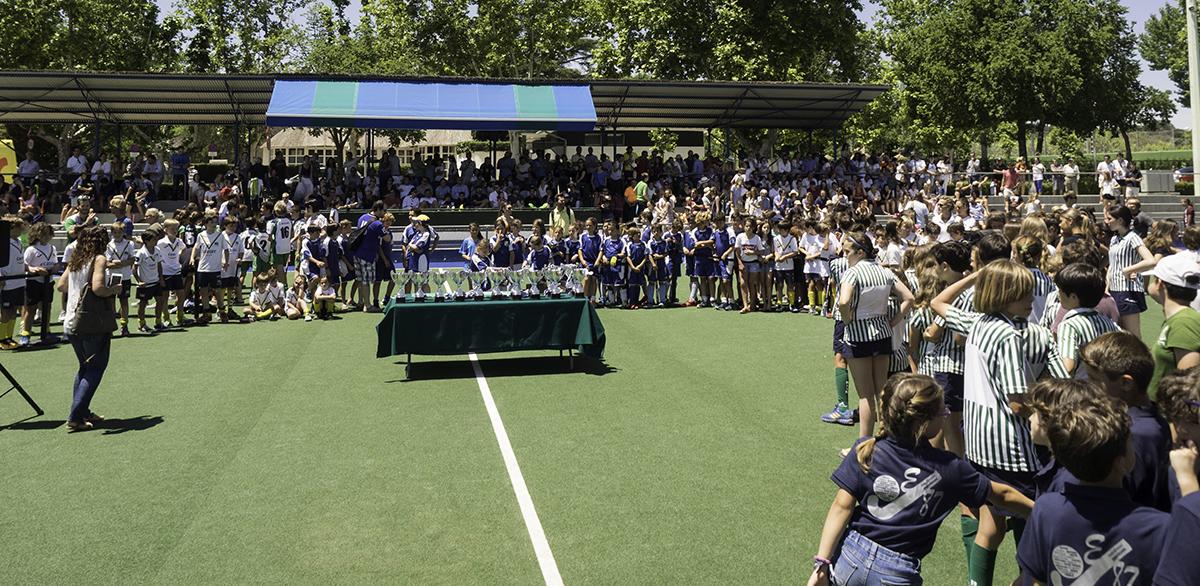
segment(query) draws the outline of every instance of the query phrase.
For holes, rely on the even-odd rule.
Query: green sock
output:
[[[976,544],[972,543],[968,566],[969,582],[970,586],[992,586],[994,570],[997,555],[996,551],[987,550]]]
[[[838,401],[843,404],[849,405],[848,391],[849,385],[849,376],[847,368],[839,367],[835,369],[835,388]]]
[[[960,524],[965,555],[969,566],[971,557],[971,553],[975,538],[978,531],[978,527],[979,523],[977,519],[968,515],[960,515]]]

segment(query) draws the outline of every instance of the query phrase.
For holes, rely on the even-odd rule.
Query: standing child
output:
[[[241,294],[242,282],[239,277],[239,267],[244,251],[242,237],[236,232],[239,222],[236,216],[229,215],[223,221],[222,244],[226,251],[219,277],[219,298],[223,300],[226,309],[221,314],[222,322],[239,319],[233,308]]]
[[[145,319],[146,308],[151,302],[155,303],[155,319],[156,331],[162,324],[162,317],[167,311],[164,293],[160,282],[163,268],[158,246],[159,234],[153,229],[146,229],[141,236],[142,245],[135,253],[134,276],[138,284],[136,294],[138,302],[138,332],[145,334],[153,334],[155,330],[148,328]]]
[[[834,322],[832,344],[836,403],[834,409],[820,417],[823,422],[849,426],[853,425],[857,420],[856,414],[849,406],[849,373],[845,355],[845,324],[842,318],[839,305],[835,303],[832,310]],[[831,297],[836,298],[836,292],[840,291],[842,279],[849,266],[846,258],[842,255],[831,262],[830,289]]]
[[[15,350],[19,345],[13,338],[18,311],[25,306],[26,281],[23,277],[25,270],[22,245],[20,239],[27,227],[26,222],[15,216],[6,216],[2,219],[11,225],[9,248],[9,263],[0,269],[0,275],[15,278],[5,279],[0,287],[0,350]]]
[[[649,264],[649,257],[647,245],[640,238],[640,231],[635,225],[630,225],[627,229],[628,240],[624,253],[628,271],[627,286],[627,305],[633,309],[641,309],[643,295],[649,304],[651,298],[647,276]]]
[[[1079,379],[1088,379],[1087,368],[1080,368],[1084,347],[1106,333],[1118,331],[1118,327],[1112,320],[1096,311],[1095,307],[1104,295],[1104,277],[1098,268],[1082,263],[1076,263],[1065,266],[1055,274],[1054,280],[1058,290],[1058,304],[1068,312],[1059,323],[1056,336],[1059,354],[1068,373]]]
[[[182,263],[187,259],[183,256],[186,246],[184,240],[179,237],[180,227],[180,221],[173,219],[169,219],[164,222],[165,235],[161,239],[157,239],[156,251],[162,263],[161,286],[165,305],[169,295],[173,293],[176,297],[175,307],[177,320],[180,325],[186,325],[184,309],[186,297]],[[168,318],[163,327],[170,327],[169,314],[168,308],[164,305],[161,312]]]
[[[623,263],[624,242],[616,220],[611,220],[607,227],[605,237],[601,244],[600,256],[598,262],[600,274],[600,282],[602,289],[600,306],[611,305],[616,306],[621,304],[621,296],[620,289],[622,285],[621,270]]]
[[[668,304],[676,306],[679,302],[677,290],[678,280],[683,271],[684,258],[683,237],[683,222],[678,218],[670,225],[670,229],[664,232],[664,239],[667,243],[668,251],[668,269],[670,273],[668,291],[669,295]]]
[[[859,395],[860,438],[870,436],[874,431],[877,396],[886,381],[892,350],[892,330],[897,324],[888,319],[888,300],[893,295],[898,296],[901,302],[896,320],[905,319],[914,298],[907,286],[890,271],[875,264],[875,249],[862,232],[851,232],[846,235],[846,256],[848,269],[843,277],[838,300],[841,317],[845,323],[843,349],[855,387]]]
[[[728,311],[733,309],[733,295],[732,280],[734,272],[733,246],[736,236],[732,226],[726,226],[726,221],[724,215],[719,213],[714,216],[714,256],[716,256],[718,285],[717,295],[718,299],[717,308]]]
[[[1154,370],[1154,360],[1149,350],[1137,337],[1122,331],[1114,331],[1100,336],[1083,348],[1082,357],[1089,379],[1101,386],[1108,395],[1122,404],[1129,418],[1134,456],[1129,473],[1124,480],[1124,486],[1136,503],[1169,512],[1171,500],[1167,474],[1169,466],[1168,453],[1171,447],[1170,429],[1147,393]]]
[[[265,231],[268,239],[266,250],[270,265],[274,270],[274,276],[278,283],[286,284],[286,266],[288,258],[293,251],[292,239],[293,235],[292,221],[288,215],[288,210],[286,202],[282,200],[275,203],[273,209],[274,217],[267,222]]]
[[[313,223],[306,225],[306,236],[300,247],[301,260],[300,269],[305,276],[308,287],[307,296],[311,298],[327,265],[327,253],[321,233],[321,227]]]
[[[132,268],[135,261],[136,248],[133,242],[127,237],[119,222],[114,222],[111,228],[112,238],[107,245],[105,253],[109,275],[119,275],[121,279],[121,285],[117,296],[120,301],[120,333],[122,337],[129,335],[128,325],[129,297],[131,291],[132,275]]]
[[[805,233],[801,245],[805,253],[804,274],[808,288],[807,292],[809,312],[813,315],[821,315],[824,303],[822,298],[825,288],[825,282],[829,275],[829,262],[827,256],[830,245],[827,225],[806,221],[805,226]]]
[[[710,225],[710,214],[706,212],[699,212],[695,218],[696,227],[691,232],[691,248],[694,266],[695,279],[698,285],[697,307],[708,307],[714,304],[716,276],[715,245],[715,231]]]
[[[339,298],[337,292],[342,282],[342,260],[345,256],[338,239],[338,233],[340,229],[338,223],[330,223],[324,227],[325,236],[322,241],[326,252],[326,268],[325,275],[328,279],[330,286],[335,290],[335,299]]]
[[[1033,507],[1030,499],[1007,485],[989,480],[956,455],[930,446],[929,441],[942,427],[946,411],[941,391],[932,378],[924,375],[901,374],[888,381],[881,394],[881,433],[858,440],[831,478],[839,488],[824,524],[808,585],[869,586],[883,583],[921,585],[920,561],[932,551],[941,522],[961,502],[977,507],[989,502],[1026,513]]]
[[[689,307],[697,305],[700,301],[699,283],[696,272],[694,221],[695,217],[690,213],[686,215],[687,225],[680,225],[680,248],[684,265],[684,272],[688,279],[689,287],[688,301],[684,304]]]
[[[651,229],[651,236],[649,246],[650,261],[649,278],[651,284],[649,304],[659,308],[665,307],[667,300],[667,287],[669,283],[669,274],[667,268],[667,261],[668,247],[663,235],[663,229],[661,224],[652,224]]]
[[[1026,321],[1033,305],[1034,277],[1028,269],[1010,260],[1000,259],[986,264],[982,269],[948,287],[930,302],[932,309],[946,321],[946,327],[952,332],[966,336],[964,368],[964,425],[966,458],[987,477],[1013,486],[1028,496],[1034,495],[1034,478],[1039,465],[1027,422],[1013,411],[1010,402],[1027,392],[1030,385],[1043,376],[1067,377],[1048,329]],[[981,586],[992,585],[996,553],[1008,529],[1012,528],[1019,542],[1023,522],[1009,518],[1009,511],[985,506],[978,513],[978,530],[970,547],[968,566],[970,579]],[[977,283],[972,303],[975,311],[966,311],[953,304],[959,295]],[[964,535],[974,530],[973,524],[963,523]]]
[[[1050,415],[1046,429],[1052,453],[1079,482],[1064,484],[1062,491],[1042,494],[1038,499],[1023,538],[1018,544],[1017,557],[1024,578],[1038,584],[1151,584],[1164,544],[1168,514],[1134,502],[1122,487],[1122,480],[1133,464],[1130,425],[1122,409],[1108,397],[1077,399],[1068,407]]]
[[[29,246],[25,249],[23,257],[25,266],[25,272],[35,276],[25,280],[25,299],[22,311],[22,328],[18,341],[20,345],[27,346],[34,327],[34,319],[41,309],[40,331],[44,334],[48,331],[49,319],[49,309],[53,295],[53,287],[51,276],[58,262],[57,251],[51,242],[54,233],[52,227],[43,221],[31,226],[28,234]]]
[[[587,271],[584,285],[586,297],[594,302],[596,301],[600,266],[598,265],[601,249],[602,240],[599,234],[595,218],[588,218],[586,222],[586,232],[580,236],[576,262]]]
[[[791,224],[786,220],[776,225],[776,232],[773,238],[773,247],[775,251],[774,261],[775,285],[776,291],[780,299],[786,299],[786,303],[781,302],[780,308],[788,307],[792,313],[798,313],[795,277],[795,259],[799,253],[799,243]]]
[[[220,274],[222,269],[229,261],[225,238],[217,230],[217,212],[211,209],[204,212],[204,231],[198,235],[193,249],[192,262],[197,268],[196,279],[198,294],[195,305],[196,321],[204,325],[212,320],[208,308],[210,297],[215,297],[216,309],[223,323],[227,321],[224,308],[224,300],[218,293],[220,286]]]

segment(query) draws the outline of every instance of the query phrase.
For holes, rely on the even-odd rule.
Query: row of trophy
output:
[[[489,268],[479,271],[464,269],[432,269],[426,272],[398,272],[395,276],[400,288],[395,301],[404,303],[410,293],[414,302],[468,301],[532,299],[546,298],[583,297],[587,270],[579,265],[550,265],[541,269],[523,268]]]

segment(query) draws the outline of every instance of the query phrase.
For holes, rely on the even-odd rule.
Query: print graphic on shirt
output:
[[[889,520],[919,500],[923,503],[919,512],[921,516],[926,516],[932,506],[935,510],[942,497],[942,492],[933,490],[942,478],[939,472],[935,472],[918,481],[917,477],[923,472],[917,467],[905,469],[905,483],[900,484],[890,475],[880,475],[873,483],[873,494],[865,498],[869,513],[880,520]],[[881,506],[881,501],[887,503]]]
[[[1051,559],[1054,568],[1049,575],[1052,586],[1061,586],[1069,584],[1073,586],[1091,586],[1101,583],[1102,578],[1111,573],[1111,583],[1118,586],[1136,584],[1141,571],[1138,567],[1126,565],[1123,560],[1133,549],[1125,539],[1119,540],[1108,549],[1104,549],[1105,536],[1101,534],[1091,534],[1085,540],[1088,550],[1081,556],[1077,550],[1065,544],[1057,546],[1052,550]]]

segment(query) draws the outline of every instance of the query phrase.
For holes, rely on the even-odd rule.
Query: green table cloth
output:
[[[467,301],[390,303],[377,327],[377,358],[408,354],[429,355],[444,355],[546,349],[576,349],[583,355],[599,359],[603,357],[605,333],[598,315],[587,299],[536,299],[509,301]]]

